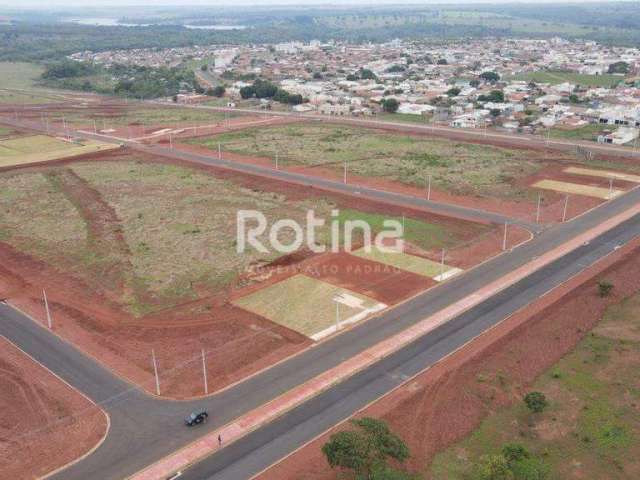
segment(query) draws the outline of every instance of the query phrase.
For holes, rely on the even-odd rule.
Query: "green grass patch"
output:
[[[635,477],[638,466],[635,460],[640,454],[640,411],[637,407],[640,396],[637,371],[640,367],[640,293],[617,305],[610,307],[599,324],[574,350],[540,377],[528,390],[544,392],[551,403],[542,414],[531,414],[521,402],[489,415],[476,430],[465,439],[436,456],[430,468],[432,479],[463,480],[474,478],[474,469],[483,455],[497,453],[505,443],[519,443],[545,462],[550,470],[548,479],[585,478],[627,479]]]
[[[365,308],[371,308],[378,303],[366,296],[299,274],[234,301],[235,305],[267,318],[274,322],[308,336],[311,336],[334,325],[336,321],[336,304],[332,299],[337,296],[346,293],[350,296],[360,300]],[[353,308],[344,304],[340,304],[339,311],[340,319],[344,320],[361,312],[362,308]]]
[[[553,85],[568,82],[574,84],[585,86],[613,88],[620,82],[624,81],[624,77],[608,74],[598,75],[580,74],[575,72],[557,71],[541,71],[531,72],[510,77],[506,80],[511,80],[555,84]]]
[[[450,268],[445,265],[443,269],[440,264],[425,258],[400,252],[387,252],[381,251],[374,247],[368,252],[363,249],[358,250],[352,253],[359,257],[395,267],[396,268],[432,278],[444,272]]]
[[[536,152],[527,152],[526,157],[519,151],[469,143],[455,142],[439,139],[413,137],[408,135],[385,133],[369,129],[311,123],[263,128],[254,128],[189,141],[216,151],[220,142],[225,150],[241,154],[265,157],[275,159],[276,151],[281,165],[321,167],[341,172],[346,162],[349,173],[362,176],[380,177],[425,189],[426,177],[431,174],[433,185],[459,194],[500,196],[510,198],[521,198],[529,195],[522,188],[514,186],[514,180],[535,173],[539,167],[537,159],[543,160],[543,155]]]

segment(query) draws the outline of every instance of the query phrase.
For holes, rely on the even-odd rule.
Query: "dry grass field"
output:
[[[65,141],[65,140],[44,135],[32,135],[30,136],[21,136],[0,140],[0,167],[7,167],[54,160],[62,158],[110,150],[117,148],[117,145],[103,143],[90,140],[86,140],[75,142]]]
[[[427,175],[432,174],[434,185],[456,193],[471,194],[496,194],[511,198],[523,195],[522,189],[516,189],[509,183],[512,179],[525,177],[534,173],[539,169],[543,155],[538,152],[527,152],[474,144],[376,131],[367,129],[311,123],[265,128],[255,128],[191,141],[216,150],[219,141],[226,151],[248,155],[274,158],[277,150],[281,165],[323,166],[341,171],[346,161],[350,172],[360,176],[382,177],[410,185],[424,187]]]

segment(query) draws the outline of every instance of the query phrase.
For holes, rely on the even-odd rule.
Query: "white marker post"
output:
[[[502,249],[504,252],[507,248],[507,236],[508,224],[506,221],[504,225],[504,229],[503,242]]]
[[[537,205],[536,216],[536,224],[540,224],[541,206],[542,197],[540,193],[538,195]]]
[[[48,301],[45,290],[43,288],[43,294],[44,302],[46,313],[48,327],[51,331],[52,327],[52,322]]]
[[[170,148],[171,149],[173,149],[172,134],[169,134]]]
[[[564,207],[563,209],[562,222],[565,222],[567,214],[569,197],[568,193],[565,197]]]
[[[97,134],[97,124],[95,119],[93,120],[94,128],[94,134]]]
[[[160,385],[158,371],[156,358],[154,349],[152,349],[152,360],[154,371],[156,387],[156,391],[158,396],[160,395]]]
[[[428,175],[427,186],[427,198],[428,202],[430,200],[431,192],[431,183],[432,175],[430,174]]]
[[[206,362],[205,351],[206,350],[202,349],[202,363],[203,367],[204,385],[205,394],[208,394],[208,384],[207,377]]]
[[[613,181],[614,181],[613,177],[610,177],[609,180],[609,199],[611,199],[613,195]]]
[[[344,171],[343,180],[344,184],[347,184],[347,162],[345,159],[344,166]]]
[[[278,170],[279,168],[279,160],[278,151],[276,151],[275,154],[275,169]]]
[[[441,255],[440,270],[440,282],[444,281],[443,280],[444,268],[445,254],[445,250],[443,247]]]
[[[218,143],[218,159],[221,160],[222,160],[222,154],[221,145],[222,144]]]

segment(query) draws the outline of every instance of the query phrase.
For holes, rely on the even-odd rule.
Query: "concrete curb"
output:
[[[179,450],[128,478],[134,480],[152,480],[165,478],[197,462],[219,450],[218,435],[225,439],[226,444],[236,441],[265,424],[272,421],[331,387],[393,353],[445,323],[545,266],[632,217],[640,212],[640,205],[636,205],[572,239],[478,290],[474,293],[399,333],[360,353],[309,381],[290,390],[288,392]]]

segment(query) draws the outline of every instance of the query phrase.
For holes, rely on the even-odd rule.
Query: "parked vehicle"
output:
[[[189,416],[185,418],[185,424],[188,426],[194,426],[207,421],[208,417],[208,413],[204,410],[192,412]]]

